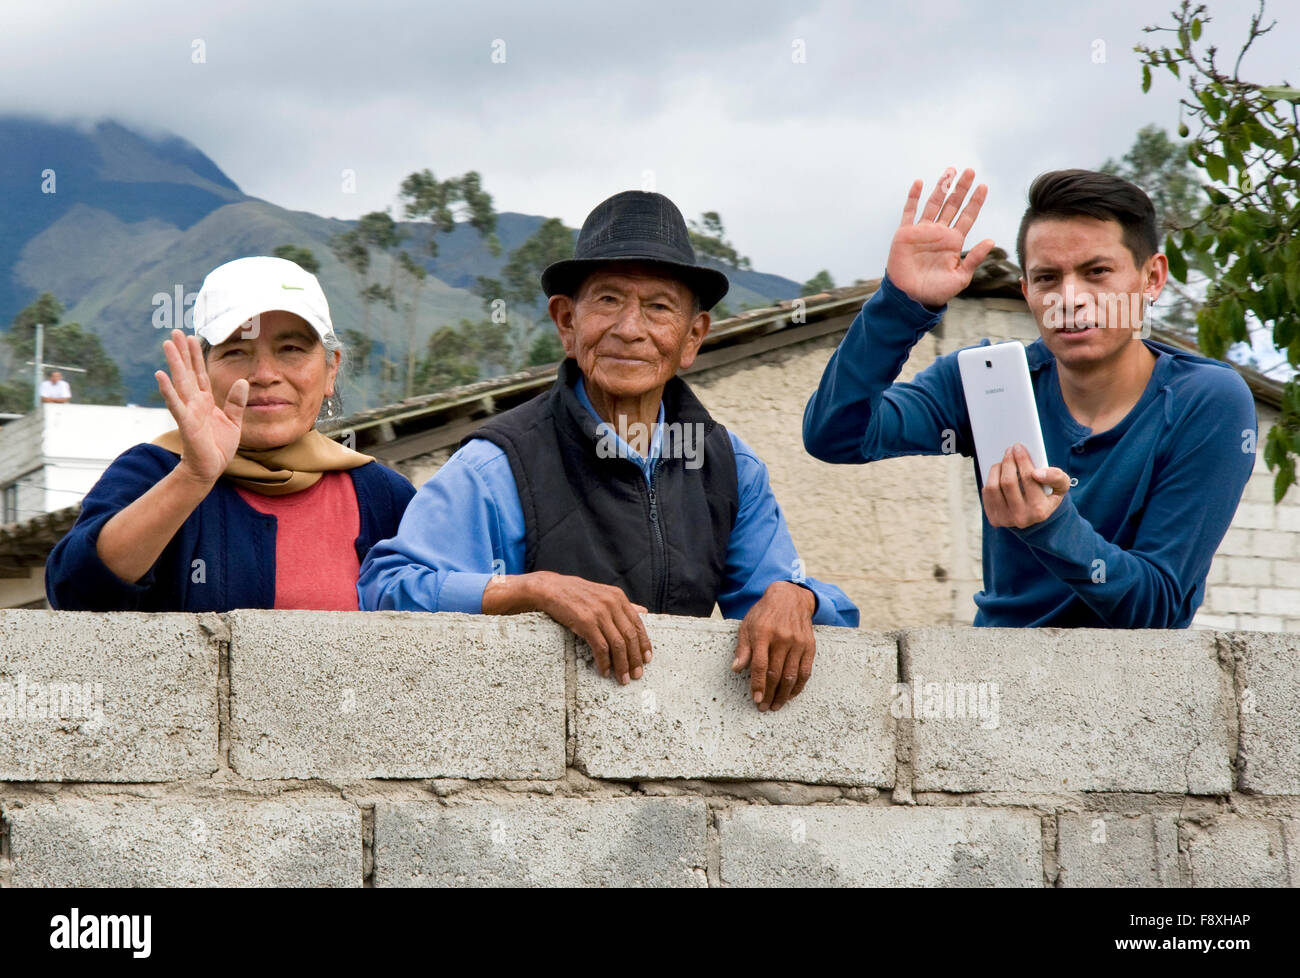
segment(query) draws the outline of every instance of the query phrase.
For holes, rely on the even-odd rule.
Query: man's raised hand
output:
[[[927,201],[918,222],[916,213],[924,182],[916,179],[910,189],[899,226],[892,241],[887,264],[887,273],[892,283],[915,300],[934,309],[945,304],[969,284],[975,270],[994,247],[993,239],[985,239],[969,250],[964,260],[961,256],[963,242],[974,223],[987,195],[987,185],[977,186],[963,209],[963,203],[974,179],[974,170],[963,171],[951,193],[949,189],[956,170],[947,168]]]

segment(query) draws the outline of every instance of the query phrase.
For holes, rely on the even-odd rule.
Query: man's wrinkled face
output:
[[[1042,339],[1061,365],[1082,370],[1111,361],[1124,353],[1127,345],[1138,340],[1146,302],[1158,295],[1167,275],[1167,258],[1157,253],[1138,266],[1122,238],[1122,227],[1118,221],[1075,216],[1066,218],[1044,218],[1029,225],[1025,241],[1025,277],[1021,279],[1022,292],[1036,320]]]
[[[679,370],[693,363],[709,325],[708,312],[694,312],[694,295],[684,283],[664,276],[659,268],[628,263],[601,268],[587,277],[575,297],[553,296],[548,307],[557,327],[567,356],[576,360],[588,386],[605,395],[620,398],[636,397],[662,388]]]

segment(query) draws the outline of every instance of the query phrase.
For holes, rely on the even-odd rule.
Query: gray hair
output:
[[[341,394],[341,380],[344,374],[345,367],[349,365],[348,351],[333,331],[321,339],[325,361],[328,368],[332,353],[337,351],[340,355],[339,368],[335,378],[334,393],[326,397],[322,401],[314,426],[339,422],[343,416],[343,400]],[[206,362],[212,346],[206,339],[200,337],[199,341],[202,354]]]

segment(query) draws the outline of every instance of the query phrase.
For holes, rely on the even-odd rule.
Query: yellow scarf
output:
[[[324,472],[353,469],[374,461],[372,457],[352,450],[327,437],[313,428],[294,442],[278,448],[263,450],[239,449],[225,470],[223,476],[252,491],[265,495],[286,495],[309,488],[319,480]],[[152,443],[178,455],[182,454],[183,444],[178,430],[174,429],[154,439]]]

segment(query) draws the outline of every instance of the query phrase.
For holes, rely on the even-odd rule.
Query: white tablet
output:
[[[974,441],[981,480],[986,484],[992,466],[1001,461],[1008,449],[1018,442],[1025,446],[1035,467],[1040,469],[1048,464],[1024,346],[1015,340],[962,350],[958,354],[958,363]],[[1051,487],[1043,487],[1046,494],[1052,494]]]

